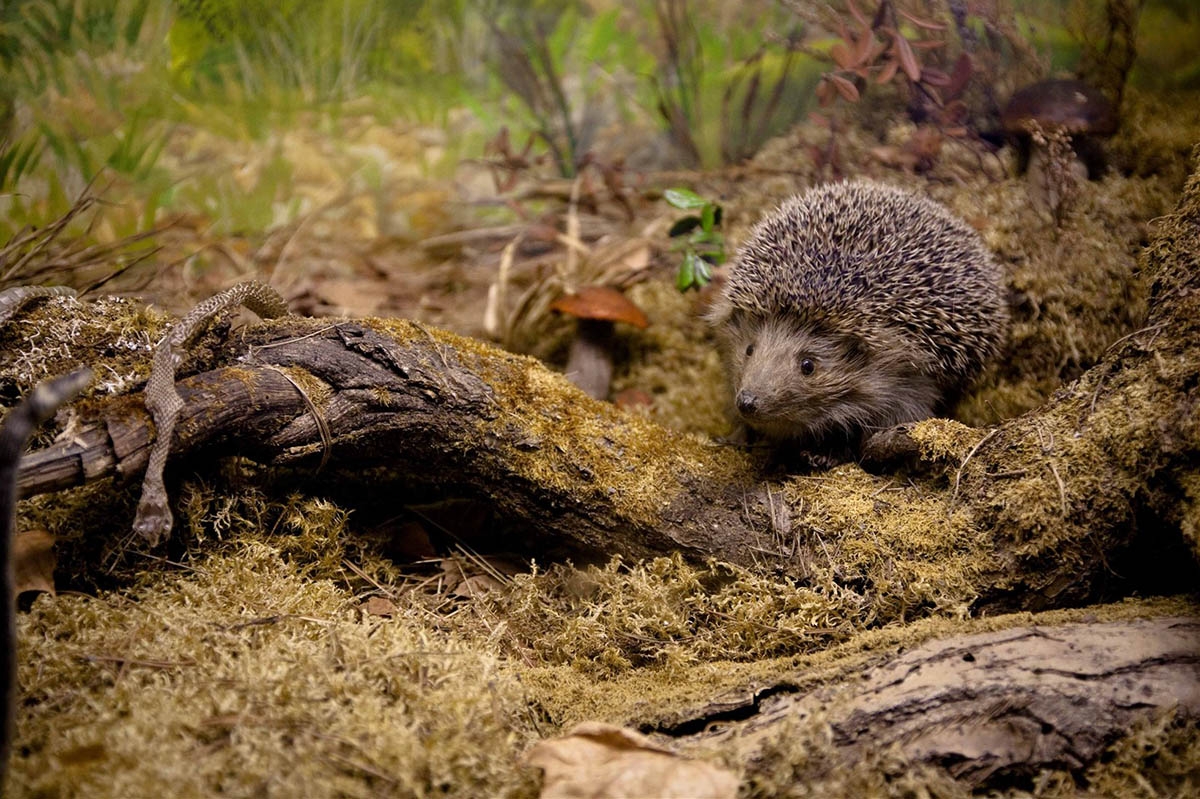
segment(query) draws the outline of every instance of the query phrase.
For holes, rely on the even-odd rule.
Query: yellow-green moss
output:
[[[0,379],[11,383],[20,395],[26,394],[40,381],[72,371],[82,365],[92,366],[96,373],[84,396],[125,394],[148,377],[152,350],[170,324],[170,318],[138,301],[111,297],[90,301],[69,297],[53,297],[33,302],[14,318],[0,327]]]
[[[22,624],[21,681],[25,698],[18,717],[20,756],[13,761],[9,795],[150,796],[166,790],[177,796],[272,794],[316,796],[366,796],[382,792],[412,796],[531,795],[531,776],[514,768],[515,756],[538,736],[524,687],[488,651],[431,631],[421,612],[387,619],[364,614],[352,596],[328,581],[307,579],[268,545],[247,543],[198,560],[180,574],[164,575],[134,594],[42,597]]]
[[[395,610],[390,618],[369,615],[362,606],[362,581],[317,578],[296,553],[284,555],[290,533],[231,533],[225,542],[211,542],[182,570],[149,572],[130,590],[40,598],[21,624],[21,678],[23,694],[9,795],[61,795],[65,790],[99,797],[150,795],[169,785],[174,795],[277,793],[312,796],[366,796],[381,792],[417,796],[534,796],[536,777],[516,762],[527,745],[587,717],[632,724],[671,720],[719,695],[781,680],[805,691],[837,680],[930,638],[1023,625],[1197,612],[1194,604],[1179,599],[1133,602],[1075,611],[970,620],[930,619],[853,635],[833,647],[812,646],[830,631],[812,623],[797,586],[721,566],[689,567],[674,559],[577,571],[562,567],[520,580],[489,600],[461,600],[451,606],[421,591],[385,585]],[[738,768],[760,763],[747,786],[752,795],[766,795],[810,763],[823,730],[782,730],[766,750],[742,749],[736,740],[701,747]],[[315,529],[327,524],[332,535],[345,517],[301,502],[292,510]],[[890,774],[873,755],[846,776],[846,786],[859,786]],[[612,670],[580,657],[606,642],[617,651]],[[1140,734],[1139,742],[1180,740],[1167,730]],[[659,650],[631,664],[628,652]]]

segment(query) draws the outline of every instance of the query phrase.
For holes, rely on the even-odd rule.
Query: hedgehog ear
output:
[[[871,357],[871,352],[867,341],[863,338],[854,334],[844,334],[843,339],[843,346],[848,360],[854,360],[869,361]]]
[[[709,312],[708,319],[710,324],[721,329],[723,333],[729,336],[735,336],[754,335],[761,324],[756,316],[728,302],[720,311],[720,315],[716,316],[717,307]]]
[[[722,296],[718,296],[713,302],[704,315],[706,322],[713,327],[721,327],[729,323],[737,310],[734,305]]]

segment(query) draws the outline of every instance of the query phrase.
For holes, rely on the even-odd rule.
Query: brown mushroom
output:
[[[593,398],[607,399],[613,368],[611,345],[615,322],[625,322],[640,328],[647,328],[648,320],[644,313],[621,292],[610,287],[594,285],[581,288],[578,292],[565,295],[552,303],[551,309],[574,316],[578,319],[576,336],[570,347],[566,372],[568,378]]]
[[[1105,162],[1098,138],[1115,132],[1118,122],[1116,109],[1101,93],[1078,80],[1048,80],[1027,86],[1014,94],[1002,113],[1001,120],[1006,133],[1017,141],[1020,166],[1028,172],[1029,192],[1035,204],[1050,210],[1059,223],[1069,202],[1085,179],[1100,177]]]
[[[1111,136],[1118,128],[1118,115],[1113,105],[1103,94],[1079,80],[1063,79],[1042,81],[1025,87],[1014,94],[1002,112],[1001,121],[1006,133],[1017,140],[1021,148],[1022,165],[1026,165],[1031,155],[1031,130],[1036,127],[1048,134],[1059,134],[1068,136],[1076,153],[1083,161],[1091,178],[1097,178],[1104,167],[1103,156],[1097,138]]]

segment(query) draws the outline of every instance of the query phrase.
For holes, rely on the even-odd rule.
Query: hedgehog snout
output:
[[[742,389],[737,392],[735,401],[738,411],[745,416],[753,416],[758,409],[759,401],[757,396],[752,392]]]

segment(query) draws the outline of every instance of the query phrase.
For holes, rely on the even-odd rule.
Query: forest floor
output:
[[[478,503],[423,509],[369,521],[320,497],[294,497],[270,507],[254,488],[225,494],[198,478],[180,487],[181,549],[174,563],[134,552],[138,572],[76,574],[67,590],[39,596],[21,624],[21,705],[10,786],[12,796],[145,796],[171,788],[172,795],[441,796],[535,796],[538,771],[520,764],[530,745],[588,719],[651,729],[690,706],[790,675],[838,672],[935,637],[1029,623],[1128,618],[1147,613],[1195,613],[1191,603],[1165,597],[1034,617],[967,620],[961,608],[878,629],[824,629],[785,601],[795,583],[712,564],[696,568],[674,558],[579,569],[474,553],[456,543],[435,552],[430,543],[490,522]],[[680,184],[720,203],[731,250],[761,213],[796,191],[833,177],[870,177],[910,187],[941,201],[976,228],[1007,270],[1015,305],[1013,356],[958,412],[967,423],[991,424],[1035,407],[1138,324],[1146,293],[1134,287],[1139,253],[1178,198],[1200,130],[1199,98],[1133,98],[1125,127],[1110,144],[1112,170],[1100,181],[1084,183],[1059,224],[1016,172],[1012,149],[993,152],[976,141],[945,139],[932,160],[915,148],[911,124],[883,121],[842,127],[832,140],[829,125],[815,120],[768,144],[749,164],[708,172],[587,168],[578,180],[556,179],[500,155],[462,162],[450,177],[434,178],[424,166],[442,160],[448,133],[344,117],[337,132],[298,128],[253,145],[232,145],[202,132],[179,128],[162,157],[171,169],[227,171],[252,196],[282,156],[292,169],[287,194],[270,197],[285,222],[268,230],[213,232],[211,219],[175,217],[158,236],[161,252],[105,286],[177,314],[238,281],[271,282],[301,315],[406,317],[534,354],[561,368],[571,325],[547,308],[562,290],[598,281],[625,287],[652,320],[647,331],[623,330],[614,391],[638,390],[637,412],[688,432],[717,436],[728,430],[722,366],[701,318],[706,293],[680,294],[672,285],[679,258],[667,231],[681,213],[663,202],[662,190]],[[786,769],[728,744],[694,753],[744,777],[743,796],[772,796]],[[892,764],[893,772],[845,778],[834,795],[901,794],[914,785],[941,785],[942,795],[967,795],[925,774]],[[23,507],[64,537],[82,534],[43,497]],[[1129,780],[1105,784],[1141,785],[1123,749],[1111,761]],[[1072,780],[1046,780],[1041,795],[1075,796]],[[1188,745],[1164,726],[1155,753]],[[817,742],[820,734],[798,724],[787,733]]]

